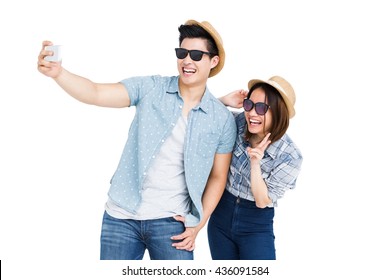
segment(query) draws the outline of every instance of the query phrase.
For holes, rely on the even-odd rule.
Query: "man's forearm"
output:
[[[218,204],[219,201],[222,195],[225,188],[226,180],[222,180],[212,179],[208,181],[202,200],[203,208],[203,215],[202,219],[196,228],[199,228],[199,230],[204,227],[210,216]]]

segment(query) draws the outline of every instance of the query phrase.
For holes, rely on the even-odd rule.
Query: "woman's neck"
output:
[[[264,138],[264,136],[263,135],[255,134],[251,134],[250,138],[248,140],[249,144],[250,142],[251,147],[254,147],[258,145]]]

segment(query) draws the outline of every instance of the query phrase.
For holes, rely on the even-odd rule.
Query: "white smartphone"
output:
[[[61,50],[62,46],[60,45],[52,45],[50,46],[46,46],[45,49],[53,52],[53,55],[51,56],[47,56],[44,58],[46,61],[50,61],[57,62],[62,60],[62,54]]]

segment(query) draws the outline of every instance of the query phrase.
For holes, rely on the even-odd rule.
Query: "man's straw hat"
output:
[[[219,58],[219,62],[216,67],[213,68],[210,72],[209,77],[212,77],[219,73],[222,69],[224,65],[225,59],[225,52],[223,46],[223,42],[221,37],[214,27],[208,22],[206,21],[199,22],[195,20],[187,20],[184,25],[197,25],[201,27],[207,31],[211,36],[214,40],[218,49],[219,55],[218,53]]]

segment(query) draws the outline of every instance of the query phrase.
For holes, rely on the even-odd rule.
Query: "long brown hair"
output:
[[[270,129],[271,134],[269,139],[272,142],[279,140],[286,132],[289,126],[289,113],[286,105],[283,99],[278,91],[273,87],[265,83],[257,83],[252,86],[248,93],[247,98],[249,99],[253,91],[260,88],[264,90],[266,98],[266,102],[270,107],[272,118],[272,123]],[[245,135],[248,140],[252,135],[246,127]],[[267,121],[266,120],[265,115],[263,120]]]

